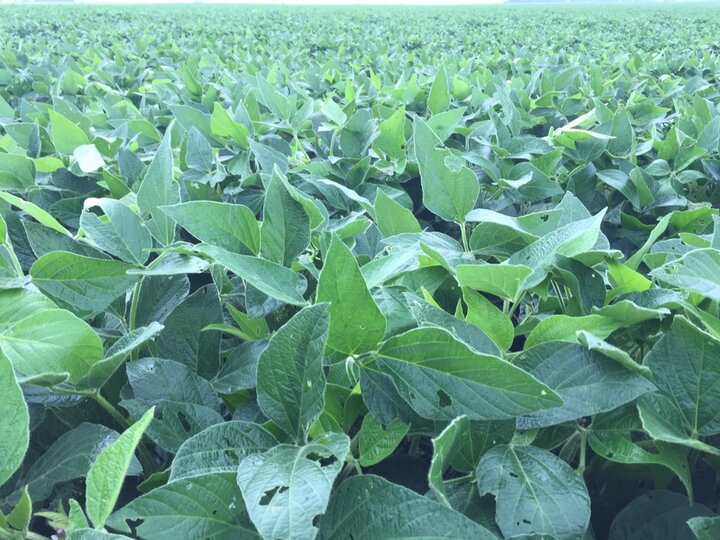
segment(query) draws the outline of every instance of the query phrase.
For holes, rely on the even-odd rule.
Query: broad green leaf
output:
[[[147,169],[137,193],[137,203],[141,211],[151,216],[151,220],[147,222],[147,227],[156,239],[163,245],[168,245],[174,240],[175,232],[175,224],[160,207],[180,203],[180,191],[179,184],[173,179],[173,156],[171,146],[171,132],[168,131],[160,144],[154,157]]]
[[[643,428],[649,436],[656,440],[685,446],[697,450],[720,456],[720,449],[698,439],[697,434],[693,433],[691,425],[683,415],[682,411],[667,397],[658,393],[642,395],[638,402],[638,411],[642,422]]]
[[[553,409],[535,412],[518,420],[518,426],[524,429],[548,426],[611,410],[655,389],[654,385],[644,377],[632,371],[596,352],[590,351],[576,344],[560,342],[547,342],[526,350],[515,358],[514,363],[531,374],[558,394],[563,401],[562,405]]]
[[[460,415],[466,415],[471,419],[484,420],[512,418],[535,411],[561,405],[562,401],[554,392],[524,371],[497,357],[477,353],[443,329],[430,327],[411,330],[387,340],[378,353],[377,364],[393,381],[399,393],[417,413],[426,418],[438,420],[451,420]]]
[[[577,341],[590,350],[599,352],[608,358],[613,360],[629,370],[634,371],[648,378],[652,379],[652,372],[648,367],[638,363],[625,351],[598,338],[590,332],[580,330],[577,334]]]
[[[108,518],[108,524],[119,531],[129,533],[136,532],[138,538],[152,540],[174,540],[178,538],[178,534],[195,538],[231,538],[240,540],[260,538],[251,525],[244,507],[243,501],[233,473],[216,473],[175,480],[135,499]],[[136,528],[129,525],[139,520],[141,522]]]
[[[23,531],[28,529],[33,515],[32,501],[26,488],[23,488],[20,493],[20,497],[17,503],[10,513],[8,514],[6,519],[8,524],[18,531]]]
[[[720,433],[720,342],[703,332],[683,317],[676,317],[669,332],[664,333],[645,359],[644,363],[654,374],[654,381],[661,393],[669,398],[681,412],[693,435],[714,435]]]
[[[509,264],[529,266],[534,271],[525,280],[523,284],[525,288],[530,288],[542,282],[545,278],[554,260],[556,254],[572,257],[583,253],[591,249],[597,242],[600,232],[600,225],[605,214],[605,209],[594,216],[569,223],[543,236],[531,244],[512,255],[509,260]]]
[[[138,280],[138,276],[128,275],[126,271],[133,267],[126,263],[114,260],[92,258],[63,251],[55,251],[46,254],[39,258],[30,269],[30,274],[35,285],[61,305],[84,317],[98,313],[108,307],[112,302],[123,294]]]
[[[70,382],[75,382],[82,378],[94,364],[103,357],[102,341],[89,325],[68,311],[59,309],[47,298],[41,294],[27,289],[0,290],[0,349],[20,375],[31,377],[52,373],[66,373],[69,377]]]
[[[152,247],[152,237],[143,222],[142,218],[122,202],[112,199],[97,199],[89,198],[84,201],[84,210],[80,217],[80,225],[90,240],[100,249],[127,262],[141,265],[145,263],[149,256],[148,252]],[[86,209],[100,207],[107,218],[104,220]]]
[[[392,483],[385,479],[374,475],[352,476],[342,483],[333,495],[329,506],[321,521],[321,530],[320,539],[325,540],[345,540],[350,536],[355,540],[374,540],[380,538],[390,538],[401,540],[440,538],[449,538],[483,540],[493,540],[497,538],[490,531],[456,511],[446,507],[405,487]]]
[[[696,292],[713,300],[720,301],[720,250],[712,248],[692,250],[681,257],[653,270],[650,275],[661,281],[683,289]]]
[[[641,440],[637,440],[643,433],[643,427],[635,407],[631,406],[625,406],[595,418],[590,426],[588,442],[595,453],[611,461],[626,464],[641,464],[660,465],[668,468],[682,481],[689,496],[692,497],[692,481],[685,453],[677,446],[662,442],[655,442],[655,448],[650,447]]]
[[[208,244],[222,248],[232,252],[247,255],[258,255],[260,248],[260,228],[253,212],[247,206],[209,201],[192,201],[172,206],[166,206],[159,208],[186,230],[199,240]]]
[[[94,462],[87,476],[86,487],[86,511],[95,528],[100,529],[104,526],[117,501],[126,475],[132,461],[134,452],[145,430],[153,419],[154,408],[150,408],[141,419],[129,428],[116,440],[102,451]]]
[[[88,174],[93,173],[105,166],[105,163],[103,157],[94,144],[86,144],[76,147],[72,153],[82,172]]]
[[[714,540],[720,537],[720,517],[693,517],[688,520],[687,523],[697,540]]]
[[[342,467],[351,443],[345,434],[331,433],[304,446],[279,445],[262,454],[254,454],[245,458],[239,465],[237,479],[251,520],[263,538],[305,539],[312,540],[320,532],[313,522],[317,516],[325,513],[333,484]]]
[[[438,501],[451,508],[451,506],[446,495],[443,474],[450,465],[456,445],[463,438],[467,438],[470,427],[470,424],[466,416],[459,416],[447,425],[439,435],[432,439],[433,447],[433,454],[428,473],[428,479],[429,485]]]
[[[450,96],[448,78],[444,67],[441,67],[438,71],[431,87],[427,102],[427,105],[432,114],[437,114],[446,110],[450,102]]]
[[[5,483],[21,465],[29,444],[29,418],[28,409],[21,390],[16,380],[12,363],[0,352],[0,429],[4,435],[0,438],[0,485]]]
[[[380,150],[386,154],[389,158],[397,160],[405,157],[405,147],[406,143],[405,132],[405,108],[401,107],[386,119],[381,122],[378,127],[379,134],[374,142]]]
[[[323,361],[324,351],[328,338],[329,318],[327,305],[321,304],[304,308],[296,314],[272,336],[267,347],[260,356],[257,369],[257,395],[258,405],[268,418],[272,420],[295,439],[300,440],[308,429],[319,417],[323,408],[323,399],[325,388],[325,375],[323,371]]]
[[[213,136],[220,137],[231,137],[236,144],[243,148],[248,148],[248,137],[249,133],[247,127],[234,121],[219,102],[213,103],[213,111],[211,116],[210,125]]]
[[[235,254],[219,247],[206,245],[199,248],[201,252],[240,277],[270,297],[292,305],[302,306],[308,303],[302,296],[305,286],[299,274],[276,263],[259,258]]]
[[[524,348],[528,349],[538,344],[551,341],[577,341],[577,333],[581,331],[590,331],[599,338],[603,339],[625,324],[621,321],[617,321],[597,314],[577,317],[566,315],[551,315],[543,319],[535,326],[526,339]]]
[[[455,269],[459,286],[493,294],[505,299],[516,299],[523,289],[523,280],[532,273],[532,269],[526,266],[520,265],[496,264],[478,264],[473,265],[458,265]]]
[[[373,349],[383,337],[386,327],[386,321],[369,292],[357,262],[352,253],[338,237],[334,235],[329,247],[324,256],[324,264],[318,281],[317,302],[329,302],[330,326],[328,340],[328,346],[338,351],[349,355],[365,353]]]
[[[43,225],[60,233],[67,236],[71,236],[70,232],[64,227],[52,216],[43,209],[28,201],[26,201],[7,192],[0,192],[0,198],[25,212]]]
[[[70,533],[69,540],[126,540],[130,537],[110,533],[98,530],[87,528],[79,528],[71,531]]]
[[[417,118],[414,123],[414,136],[415,154],[418,160],[423,193],[423,203],[428,210],[446,220],[464,224],[465,217],[474,206],[479,194],[479,184],[476,176],[465,164],[464,160],[447,149],[438,147],[441,143],[439,139],[423,120]]]
[[[221,423],[211,426],[188,439],[181,445],[173,460],[170,476],[170,481],[191,477],[236,472],[239,464],[247,455],[260,453],[264,452],[277,445],[277,440],[269,431],[257,424],[238,421],[232,421]]]
[[[702,504],[692,503],[687,498],[680,494],[667,491],[653,491],[638,497],[619,512],[611,524],[608,539],[613,540],[654,540],[658,538],[672,538],[676,540],[694,540],[695,537],[688,523],[689,518],[704,517],[715,517],[714,513]]]
[[[115,372],[131,353],[140,346],[157,335],[163,329],[162,325],[156,322],[152,322],[146,327],[137,328],[117,340],[106,352],[104,358],[91,366],[88,372],[76,385],[77,389],[101,388],[112,376]]]
[[[50,131],[51,139],[55,148],[59,153],[71,156],[77,147],[89,144],[89,139],[83,130],[73,122],[61,114],[50,108],[49,112],[50,122]]]
[[[483,295],[465,287],[463,290],[463,298],[467,306],[467,313],[466,320],[481,329],[495,344],[502,352],[510,348],[514,339],[514,328],[511,319],[506,315]]]
[[[37,459],[22,477],[22,481],[26,486],[32,498],[39,501],[47,499],[51,495],[55,485],[86,476],[92,464],[101,452],[118,438],[118,433],[102,425],[86,423],[82,423],[76,427],[67,431],[55,440],[42,456]],[[141,470],[138,462],[133,460],[130,465],[128,474],[137,475]]]
[[[29,158],[23,155],[4,153],[0,152],[0,189],[18,191],[24,191],[34,185],[35,181],[35,172],[37,165]]]
[[[544,535],[559,539],[582,538],[588,528],[590,516],[590,498],[584,482],[566,462],[546,450],[531,446],[499,445],[487,452],[482,458],[477,469],[477,482],[481,494],[492,493],[496,500],[496,522],[506,537],[533,535]]]
[[[263,222],[260,228],[261,252],[265,258],[272,261],[289,267],[295,259],[299,255],[308,247],[310,240],[310,221],[308,215],[302,205],[294,200],[279,177],[279,173],[275,171],[268,184],[266,190],[263,208]]]
[[[377,464],[393,453],[407,433],[410,427],[409,425],[396,418],[386,425],[380,423],[370,414],[366,414],[363,419],[360,431],[358,436],[360,456],[359,462],[363,467],[367,467]]]
[[[397,234],[421,232],[421,227],[412,212],[402,205],[385,194],[384,190],[378,189],[375,204],[375,208],[376,220],[378,228],[384,237],[389,237]]]

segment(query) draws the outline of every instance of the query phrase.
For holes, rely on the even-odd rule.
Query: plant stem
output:
[[[463,246],[464,251],[466,252],[470,252],[465,224],[464,222],[459,224],[460,226],[461,238]]]
[[[113,405],[101,395],[99,390],[89,394],[105,411],[109,413],[112,417],[123,429],[127,429],[129,425],[128,421],[124,417],[117,409],[114,405]]]
[[[577,471],[581,477],[583,475],[586,467],[586,457],[587,435],[587,429],[582,429],[581,434],[579,463]]]
[[[470,474],[463,476],[449,479],[444,481],[445,484],[452,484],[459,483],[467,481],[474,481],[475,479],[475,475],[473,474]]]
[[[135,285],[133,290],[129,314],[128,321],[128,331],[130,332],[134,330],[136,325],[136,321],[139,298],[140,293],[143,280],[142,277]]]

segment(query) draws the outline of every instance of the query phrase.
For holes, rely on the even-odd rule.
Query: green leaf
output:
[[[663,282],[668,283],[682,289],[696,292],[713,300],[720,301],[720,250],[711,248],[690,251],[681,257],[653,270],[650,275]]]
[[[670,398],[658,393],[642,395],[638,402],[638,411],[642,422],[643,428],[649,436],[656,440],[685,446],[694,449],[720,456],[720,449],[699,440],[679,408]]]
[[[554,260],[556,254],[572,257],[583,253],[591,249],[596,243],[600,234],[600,225],[607,210],[603,210],[594,216],[569,223],[550,232],[514,254],[508,260],[509,264],[529,266],[533,270],[532,274],[525,279],[524,288],[531,288],[542,282],[545,278]]]
[[[426,418],[438,420],[451,420],[460,415],[466,415],[471,419],[484,420],[514,418],[531,412],[560,405],[562,401],[554,392],[524,371],[497,357],[477,353],[455,338],[447,330],[425,326],[388,339],[378,353],[377,365],[392,378],[398,392],[417,413]]]
[[[578,341],[577,332],[589,330],[596,336],[602,339],[607,337],[613,332],[625,324],[620,321],[615,320],[596,314],[584,316],[576,317],[565,315],[551,315],[541,320],[533,329],[527,337],[524,348],[528,349],[538,344],[553,341],[569,341],[574,342]]]
[[[50,133],[52,142],[58,152],[67,155],[72,155],[76,148],[82,145],[87,145],[89,141],[88,137],[82,129],[70,120],[54,110],[50,108],[49,112],[50,122]]]
[[[379,134],[374,142],[380,150],[386,154],[389,158],[397,160],[401,159],[405,157],[405,146],[406,142],[405,133],[405,108],[401,107],[386,119],[381,122],[378,127]]]
[[[139,278],[125,273],[133,266],[116,260],[91,258],[63,251],[53,251],[42,256],[31,266],[30,273],[34,284],[61,305],[84,317],[98,313],[105,309],[116,299],[127,291]]]
[[[510,348],[514,339],[514,328],[511,319],[499,309],[483,295],[465,287],[463,290],[463,298],[468,307],[466,320],[481,329],[497,346],[500,350],[504,351]]]
[[[89,325],[68,311],[59,309],[48,299],[40,293],[25,289],[0,290],[0,350],[10,361],[17,372],[26,377],[40,376],[49,373],[67,373],[71,382],[76,382],[85,375],[90,367],[103,357],[102,341]]]
[[[60,233],[67,236],[72,236],[68,230],[64,227],[53,217],[43,209],[28,201],[26,201],[7,192],[0,192],[0,198],[25,212],[43,225]]]
[[[258,405],[268,418],[272,420],[296,440],[301,439],[309,427],[319,418],[323,408],[325,385],[325,376],[323,370],[323,354],[328,338],[329,318],[327,305],[322,304],[304,308],[294,316],[273,335],[267,347],[260,356],[257,369],[257,395]]]
[[[94,144],[84,144],[74,149],[73,154],[81,171],[86,174],[90,174],[95,172],[105,166],[105,163],[103,157]]]
[[[160,207],[180,203],[180,190],[179,185],[173,178],[173,156],[171,146],[171,131],[168,130],[159,147],[143,178],[137,193],[137,203],[141,211],[150,215],[152,219],[147,222],[147,227],[156,239],[163,245],[168,245],[174,240],[175,232],[175,224]]]
[[[23,155],[3,153],[0,153],[0,189],[18,191],[24,191],[34,185],[35,181],[35,174],[36,166],[31,159]]]
[[[330,326],[328,340],[328,346],[347,355],[360,354],[373,350],[384,335],[386,327],[385,318],[370,294],[357,262],[352,253],[337,236],[333,236],[329,249],[325,253],[323,267],[318,281],[317,302],[329,302]]]
[[[253,212],[247,206],[209,201],[193,201],[176,205],[159,207],[161,210],[200,241],[236,253],[247,255],[258,255],[260,248],[260,228]]]
[[[240,540],[260,538],[249,522],[240,492],[233,474],[225,473],[216,473],[175,480],[133,500],[110,517],[107,524],[122,532],[136,532],[138,538],[152,540],[174,540],[178,538],[178,533],[196,538],[231,538]],[[141,522],[136,528],[127,522]]]
[[[23,488],[21,492],[20,497],[17,503],[6,519],[8,523],[15,529],[21,531],[27,530],[30,524],[33,514],[32,501],[28,493],[27,488]]]
[[[86,511],[95,528],[101,529],[110,515],[116,503],[129,467],[132,461],[134,452],[145,430],[153,419],[154,408],[150,408],[141,419],[130,427],[115,441],[101,452],[93,464],[88,474],[86,484]]]
[[[397,234],[421,232],[421,227],[412,212],[402,205],[388,196],[383,190],[378,189],[374,207],[376,216],[377,227],[384,237],[389,237]]]
[[[428,210],[446,220],[464,224],[466,215],[474,206],[479,194],[479,184],[476,176],[465,164],[464,160],[445,148],[437,148],[441,143],[437,136],[422,119],[417,118],[414,123],[414,136],[415,154],[418,160],[423,194],[423,203]]]
[[[714,540],[720,537],[720,517],[693,517],[688,520],[687,523],[697,540]]]
[[[23,476],[22,482],[27,485],[28,490],[33,499],[40,501],[47,499],[52,493],[55,485],[86,476],[92,464],[101,452],[111,444],[119,437],[118,433],[104,426],[85,422],[67,431],[57,438],[41,457],[37,459]],[[134,459],[129,468],[129,474],[138,474],[141,470],[138,462]]]
[[[548,426],[611,410],[655,389],[654,385],[645,378],[596,352],[590,351],[578,345],[560,342],[547,342],[520,353],[514,363],[519,367],[526,370],[557,393],[563,401],[562,406],[552,409],[537,412],[519,419],[518,426],[522,429],[528,429]]]
[[[220,473],[236,473],[239,464],[247,455],[260,453],[264,452],[277,445],[277,440],[269,431],[257,424],[238,421],[232,421],[221,423],[211,426],[186,440],[180,447],[173,460],[170,476],[170,481],[196,476],[213,475]]]
[[[355,540],[373,540],[381,538],[392,538],[398,540],[407,540],[425,538],[449,538],[483,540],[494,540],[496,536],[483,527],[461,514],[413,491],[374,475],[352,476],[342,483],[335,493],[321,522],[321,540],[344,540],[351,536]]]
[[[428,481],[430,487],[438,501],[450,507],[450,503],[446,495],[443,474],[450,465],[457,445],[462,438],[467,438],[469,435],[470,424],[466,416],[459,416],[447,425],[439,435],[432,439],[433,447],[433,454],[428,474]]]
[[[6,482],[21,465],[29,444],[29,413],[21,390],[15,378],[12,363],[0,352],[0,431],[4,434],[0,439],[0,486]]]
[[[706,436],[720,433],[720,342],[703,332],[683,317],[676,317],[669,332],[664,333],[645,359],[645,364],[654,372],[654,381],[661,393],[669,398],[679,409],[693,434]]]
[[[144,224],[142,218],[122,202],[112,199],[99,199],[87,198],[84,203],[85,210],[80,217],[80,224],[89,239],[100,249],[127,262],[142,265],[147,261],[149,255],[148,251],[152,248],[152,237]],[[100,207],[107,218],[103,220],[95,214],[86,210],[94,207]]]
[[[455,268],[459,286],[493,294],[505,299],[516,299],[523,289],[523,280],[532,273],[532,269],[523,265],[495,264],[475,264],[473,265],[459,265]]]
[[[446,110],[450,102],[450,95],[447,75],[444,67],[440,67],[431,87],[427,102],[427,105],[432,114],[437,114]]]
[[[234,121],[219,102],[213,103],[213,111],[211,117],[210,124],[212,135],[218,137],[227,137],[232,138],[237,145],[243,148],[248,148],[248,137],[249,133],[247,127]]]
[[[245,458],[239,465],[237,479],[251,519],[261,536],[265,538],[304,539],[312,540],[319,532],[313,523],[316,516],[323,514],[327,507],[333,483],[341,469],[350,447],[350,441],[345,434],[330,433],[304,446],[280,445],[262,454],[254,454]]]
[[[279,177],[279,173],[276,169],[267,186],[263,209],[263,222],[260,229],[261,249],[263,256],[267,259],[285,266],[290,266],[295,259],[299,255],[308,247],[310,240],[310,219],[302,205],[294,200]]]
[[[305,285],[297,273],[276,263],[255,257],[239,255],[215,246],[201,246],[198,250],[237,275],[270,297],[292,305],[302,306],[307,305],[307,301],[301,296]]]
[[[409,425],[396,418],[386,425],[381,424],[370,414],[366,414],[363,419],[360,431],[358,437],[359,441],[360,463],[363,467],[367,467],[377,464],[393,453],[408,432],[410,427]]]
[[[692,497],[692,481],[685,453],[677,446],[662,442],[655,442],[655,448],[650,447],[643,441],[638,439],[643,433],[642,423],[634,406],[626,406],[596,417],[590,426],[588,441],[591,448],[596,454],[614,462],[633,465],[640,464],[661,465],[671,470],[682,481],[689,496]]]
[[[482,457],[477,469],[478,487],[481,495],[491,493],[496,497],[496,521],[505,537],[514,537],[530,535],[544,535],[559,539],[582,538],[588,528],[590,516],[590,498],[583,480],[563,460],[544,449],[528,446],[499,445],[493,448]]]
[[[115,372],[131,353],[140,346],[157,335],[163,329],[162,325],[156,322],[152,322],[146,327],[141,327],[134,330],[123,336],[119,339],[107,350],[103,359],[92,365],[86,375],[79,380],[76,385],[76,389],[99,389],[110,379]]]
[[[638,497],[619,512],[611,524],[609,534],[609,540],[653,540],[659,538],[671,538],[679,540],[694,540],[694,535],[687,522],[692,517],[711,517],[715,515],[711,510],[701,504],[691,502],[685,497],[680,494],[667,491],[653,491]]]

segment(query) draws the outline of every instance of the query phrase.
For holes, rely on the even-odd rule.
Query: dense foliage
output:
[[[194,7],[56,8],[0,8],[0,297],[0,538],[142,539],[263,539],[505,538],[720,539],[720,139],[720,9],[708,7],[407,9]]]

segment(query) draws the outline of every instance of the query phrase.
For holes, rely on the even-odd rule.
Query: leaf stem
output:
[[[142,277],[135,285],[133,290],[129,314],[128,321],[128,331],[130,332],[134,330],[136,325],[137,312],[139,300],[139,296],[143,281]]]
[[[464,251],[466,252],[470,252],[466,229],[465,222],[463,222],[459,224],[460,226],[461,238],[463,246]]]
[[[580,438],[580,448],[579,463],[577,471],[579,476],[583,476],[586,466],[586,455],[587,437],[588,431],[582,428]]]
[[[446,484],[450,484],[461,483],[467,481],[471,481],[471,482],[475,480],[475,475],[473,474],[467,474],[469,475],[447,479],[449,480],[444,480],[445,485]]]

